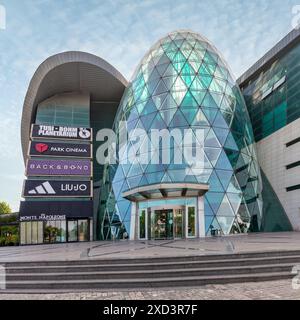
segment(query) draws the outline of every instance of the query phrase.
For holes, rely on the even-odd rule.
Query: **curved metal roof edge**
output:
[[[34,103],[40,86],[43,80],[47,75],[50,71],[61,65],[74,62],[88,63],[102,69],[111,75],[122,83],[126,89],[128,82],[122,74],[115,68],[105,60],[95,55],[86,52],[78,51],[66,51],[50,56],[39,65],[30,81],[24,101],[23,106],[21,122],[21,136],[23,156],[25,161],[28,136],[30,131],[30,126],[33,112],[35,107]]]
[[[272,62],[282,54],[287,49],[294,46],[296,43],[300,42],[300,28],[298,29],[294,29],[290,32],[283,38],[272,48],[261,58],[255,63],[243,74],[237,79],[237,83],[241,86],[242,85],[258,74],[265,66],[267,64]]]

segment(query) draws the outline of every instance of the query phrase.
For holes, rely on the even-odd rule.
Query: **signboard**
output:
[[[91,218],[93,215],[93,201],[89,200],[87,201],[21,201],[20,208],[20,221],[43,221],[60,220],[64,220],[67,218]]]
[[[45,138],[56,139],[71,140],[75,140],[92,141],[92,129],[90,128],[79,128],[62,126],[40,125],[33,124],[32,126],[31,133],[31,138],[34,139],[41,139]]]
[[[91,144],[67,143],[57,142],[43,142],[31,141],[29,147],[29,156],[39,156],[62,157],[66,157],[87,158],[92,158],[92,149]]]
[[[38,159],[40,160],[32,159],[28,159],[26,167],[26,176],[63,176],[67,175],[72,176],[92,176],[92,166],[90,160],[50,160]]]
[[[25,180],[24,183],[23,193],[23,197],[92,197],[92,181],[85,181],[63,180]]]

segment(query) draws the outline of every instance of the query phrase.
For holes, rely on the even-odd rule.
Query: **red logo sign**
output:
[[[47,151],[48,149],[48,145],[43,143],[39,143],[35,145],[35,148],[37,152],[42,153]]]

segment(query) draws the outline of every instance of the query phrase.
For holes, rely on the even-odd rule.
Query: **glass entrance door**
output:
[[[184,214],[183,215],[184,211],[183,209],[174,209],[174,237],[175,239],[179,239],[184,238],[184,224],[183,220]]]
[[[154,213],[153,230],[152,234],[154,239],[172,239],[173,237],[173,210],[155,210]]]

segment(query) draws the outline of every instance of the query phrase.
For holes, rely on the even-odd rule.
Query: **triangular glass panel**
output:
[[[186,119],[189,124],[191,124],[193,121],[197,113],[199,108],[198,107],[190,108],[184,108],[180,107],[180,109],[182,113]]]
[[[181,77],[184,82],[186,86],[187,87],[189,88],[194,80],[195,76],[194,76],[190,74],[184,74],[186,75],[181,75]]]
[[[153,98],[150,98],[144,107],[141,108],[140,109],[138,104],[137,108],[141,116],[150,114],[156,111],[157,111],[156,107],[152,99]]]
[[[234,175],[233,175],[229,184],[228,189],[227,187],[227,192],[232,193],[236,193],[241,194],[241,190],[239,185]]]
[[[212,165],[215,166],[222,150],[221,148],[211,148],[205,147],[205,152]]]
[[[239,151],[237,144],[236,144],[231,132],[230,131],[226,141],[224,145],[224,148],[233,150],[238,151]]]
[[[161,55],[159,60],[157,64],[157,70],[159,71],[159,68],[158,67],[164,65],[168,65],[166,64],[170,63],[170,59],[166,56],[168,55],[162,54],[164,55]],[[164,73],[158,72],[162,75]]]
[[[148,80],[148,83],[152,82],[160,78],[161,76],[159,73],[156,68],[154,68]],[[149,91],[151,94],[150,90]]]
[[[204,212],[205,216],[210,216],[214,215],[213,211],[210,206],[205,196],[204,197]]]
[[[212,222],[211,222],[209,227],[207,223],[208,228],[207,235],[207,236],[211,236],[212,234],[217,232],[217,234],[223,234],[223,232],[220,225],[219,224],[216,218],[214,218]]]
[[[187,121],[180,110],[181,109],[177,109],[177,110],[169,126],[173,128],[184,127],[188,127],[189,125]]]
[[[228,129],[228,125],[224,119],[223,114],[222,116],[221,112],[218,112],[214,121],[213,126],[220,128],[224,128]]]
[[[214,128],[216,127],[213,128],[216,135],[221,145],[225,145],[224,144],[228,136],[229,132],[229,130],[227,129]]]
[[[192,108],[191,109],[197,108],[198,110],[198,104],[194,98],[189,89],[186,94],[184,98],[181,103],[180,108],[181,110],[186,109]]]
[[[215,101],[217,106],[220,107],[222,102],[223,96],[225,95],[221,94],[215,93],[214,92],[210,92],[212,97]]]
[[[209,190],[212,192],[224,192],[224,190],[215,172],[213,171],[210,177],[209,182]],[[205,210],[205,214],[207,214],[206,212]]]
[[[155,104],[157,109],[160,109],[162,104],[163,104],[164,101],[168,94],[169,93],[164,93],[162,94],[157,96],[153,96],[153,100]]]
[[[198,112],[195,117],[193,122],[192,123],[193,126],[210,126],[210,123],[209,123],[201,109],[199,109]]]
[[[177,108],[174,108],[166,110],[162,110],[161,109],[160,114],[167,126],[169,126],[170,122],[172,121],[173,117],[177,110]]]
[[[177,77],[173,75],[173,76],[164,77],[163,79],[164,83],[168,90],[170,90],[172,88]]]
[[[210,124],[212,125],[216,116],[217,112],[217,109],[207,108],[202,108],[203,111]]]
[[[164,110],[176,108],[178,107],[171,94],[168,94],[161,106],[160,110]]]
[[[205,96],[205,97],[201,103],[201,106],[207,108],[213,108],[218,109],[218,106],[215,101],[212,97],[210,93],[209,94],[208,90]]]
[[[222,200],[224,196],[224,193],[208,192],[205,196],[210,206],[214,213],[217,213],[218,210]]]
[[[226,235],[228,235],[231,229],[232,225],[234,221],[234,217],[232,216],[217,216],[217,219],[220,226],[223,234]]]
[[[205,215],[205,231],[207,236],[211,235],[211,229],[215,229],[213,225],[213,221],[215,217],[212,215]],[[218,228],[219,230],[219,227]]]
[[[172,181],[168,174],[166,172],[161,180],[162,183],[167,183],[172,182]]]
[[[151,125],[151,129],[161,129],[159,130],[166,128],[167,128],[167,126],[165,122],[161,116],[159,112],[158,112]]]
[[[178,76],[174,83],[174,84],[172,88],[173,91],[182,91],[187,90],[187,88],[185,84],[181,78],[182,77]]]
[[[205,147],[221,147],[221,146],[213,130],[214,129],[210,129],[207,136],[206,135],[205,142]]]
[[[232,209],[228,200],[227,196],[225,195],[220,206],[218,210],[217,217],[219,216],[223,216],[227,217],[234,216],[234,213]],[[219,222],[220,224],[220,221]]]
[[[134,177],[128,177],[127,180],[130,187],[130,189],[131,189],[135,188],[139,186],[139,182],[141,181],[142,176],[136,176]]]
[[[201,75],[200,77],[200,81],[203,87],[203,88],[207,89],[209,88],[213,78],[211,76],[207,75]]]
[[[206,95],[207,91],[205,90],[194,90],[190,89],[190,91],[195,99],[197,103],[198,106],[202,105],[202,103]]]
[[[153,112],[153,113],[143,116],[140,117],[142,118],[140,118],[146,131],[148,132],[148,131],[151,127],[152,122],[156,116],[157,112]]]
[[[159,95],[168,91],[168,89],[165,84],[163,80],[161,80],[158,84],[156,88],[153,93],[154,97],[155,96]]]
[[[231,165],[224,151],[222,149],[221,155],[219,157],[216,167],[217,169],[228,170],[233,170]]]
[[[216,172],[219,178],[220,182],[221,182],[224,189],[225,190],[227,190],[229,184],[231,180],[233,172],[231,171],[220,170],[216,170]]]
[[[230,203],[235,214],[236,214],[240,205],[241,201],[241,194],[233,193],[227,193],[227,196]]]
[[[192,90],[198,91],[201,90],[205,90],[207,89],[205,85],[204,85],[202,81],[200,81],[199,77],[195,77],[195,78],[190,88]]]
[[[161,183],[161,181],[164,175],[164,172],[155,172],[153,173],[148,173],[145,175],[149,183],[150,184]]]
[[[169,65],[165,71],[163,77],[174,77],[176,78],[178,74],[176,70],[174,68],[172,64],[169,64]]]
[[[207,68],[205,63],[202,63],[200,68],[199,69],[198,73],[200,76],[209,75],[210,75],[210,72],[208,68]]]

